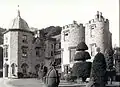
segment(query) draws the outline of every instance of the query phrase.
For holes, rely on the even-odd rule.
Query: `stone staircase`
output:
[[[59,86],[60,87],[86,87],[87,83],[79,83],[81,84],[71,82],[67,83],[69,82],[62,81]],[[120,82],[114,82],[111,84],[107,84],[106,87],[120,87]]]

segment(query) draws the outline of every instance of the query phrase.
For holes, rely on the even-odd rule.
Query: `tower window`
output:
[[[68,33],[65,33],[64,36],[64,41],[67,41],[68,39]]]
[[[27,35],[23,35],[22,37],[23,39],[23,43],[27,43]]]
[[[95,44],[91,44],[91,56],[94,56],[95,54]]]
[[[5,41],[6,39],[6,43],[8,43],[8,38],[6,36]]]
[[[90,26],[91,28],[92,29],[96,28],[96,24],[93,24]]]
[[[36,56],[38,57],[42,56],[40,54],[40,47],[37,47],[35,48],[36,52]]]
[[[61,47],[61,43],[59,41],[59,50]]]
[[[70,49],[70,62],[73,62],[74,60],[76,49]]]
[[[65,36],[68,36],[68,33],[66,33]]]
[[[95,37],[94,32],[93,34],[94,30],[93,29],[89,32],[91,32],[90,36],[93,37]]]
[[[28,47],[22,46],[22,57],[27,57],[27,51]]]
[[[8,55],[8,48],[7,44],[4,48],[3,53],[4,57],[6,57],[7,59]]]
[[[63,30],[64,38],[63,38],[65,42],[66,40],[67,42],[68,38],[70,31],[69,30],[65,30],[64,32]]]
[[[51,44],[51,49],[53,49],[54,48],[54,44]]]
[[[53,51],[51,51],[51,56],[53,56]]]
[[[91,26],[91,29],[94,29],[94,26]]]

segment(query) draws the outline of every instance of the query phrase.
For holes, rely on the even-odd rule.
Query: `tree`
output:
[[[114,53],[112,49],[108,48],[105,50],[105,57],[107,66],[107,70],[109,70],[113,69],[113,64],[114,66],[113,61],[113,53]]]
[[[97,87],[105,87],[106,79],[105,77],[106,73],[106,62],[103,54],[98,52],[95,56],[94,60],[93,61],[91,73],[91,80],[95,83],[100,85],[98,86],[94,86]]]

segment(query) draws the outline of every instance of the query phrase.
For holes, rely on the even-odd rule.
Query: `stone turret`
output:
[[[30,71],[32,71],[31,68],[33,66],[31,62],[32,62],[33,58],[32,55],[32,51],[33,47],[32,40],[31,40],[33,37],[33,32],[29,30],[29,27],[27,23],[20,15],[20,11],[18,9],[18,13],[17,17],[15,17],[11,23],[11,24],[10,28],[6,31],[4,33],[4,41],[3,45],[5,50],[3,50],[3,53],[7,56],[4,56],[3,61],[3,77],[19,78],[20,72],[26,74]],[[24,72],[23,70],[23,66],[26,71],[25,73]]]
[[[111,44],[112,39],[111,41],[111,36],[112,36],[109,30],[109,20],[104,18],[102,14],[102,12],[97,11],[97,14],[96,14],[94,19],[90,20],[89,23],[86,24],[85,35],[86,44],[88,45],[88,48],[90,48],[89,51],[91,54],[91,56],[94,56],[96,53],[96,51],[95,51],[97,47],[100,47],[102,53],[104,53],[104,52],[107,47],[111,47],[112,42]]]
[[[75,49],[77,45],[81,42],[85,42],[85,26],[84,28],[83,24],[79,24],[75,21],[72,22],[74,23],[67,25],[63,26],[61,33],[61,47],[63,51],[62,52],[62,56],[63,54],[62,59],[63,60],[62,63],[63,65],[61,66],[72,63],[73,61],[74,55],[76,50]]]

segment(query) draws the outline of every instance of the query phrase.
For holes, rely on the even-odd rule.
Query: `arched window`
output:
[[[21,66],[23,74],[26,74],[27,73],[27,69],[30,67],[25,63],[24,62]]]
[[[12,74],[15,75],[15,67],[16,67],[18,66],[14,63],[11,64],[12,70]]]

